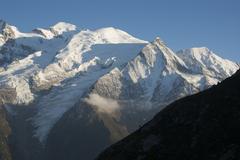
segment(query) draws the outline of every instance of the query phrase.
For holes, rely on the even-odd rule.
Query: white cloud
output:
[[[120,108],[120,107],[117,101],[112,99],[103,97],[98,95],[99,94],[90,94],[88,98],[85,98],[85,101],[89,104],[93,106],[98,111],[96,112],[102,113],[106,113],[111,115],[116,118],[117,118],[119,114],[118,115]]]

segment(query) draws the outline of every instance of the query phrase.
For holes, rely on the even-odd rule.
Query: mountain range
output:
[[[3,143],[4,153],[3,155],[15,160],[62,159],[74,159],[78,157],[85,159],[92,159],[105,148],[111,144],[125,137],[136,130],[169,104],[183,97],[191,95],[207,89],[234,74],[239,68],[238,64],[229,60],[221,58],[207,48],[203,47],[186,49],[175,52],[168,47],[159,37],[150,42],[136,38],[122,30],[110,27],[95,30],[81,29],[72,24],[61,22],[48,28],[37,28],[28,33],[21,32],[17,28],[1,20],[0,25],[0,87],[1,91],[0,98],[0,114],[3,114],[0,127],[0,131],[3,130],[0,139]]]

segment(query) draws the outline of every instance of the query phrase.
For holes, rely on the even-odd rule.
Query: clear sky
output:
[[[37,27],[47,27],[52,25],[59,21],[71,22],[81,28],[86,28],[93,29],[110,26],[119,28],[137,37],[145,40],[152,41],[156,36],[160,36],[170,48],[176,51],[183,48],[197,47],[206,46],[223,57],[240,62],[240,0],[0,0],[0,18],[16,26],[23,31],[30,31]]]

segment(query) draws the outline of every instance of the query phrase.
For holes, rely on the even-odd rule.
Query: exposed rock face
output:
[[[190,96],[177,101],[168,106],[154,117],[154,118],[142,127],[132,134],[119,142],[111,146],[98,156],[97,160],[138,160],[159,159],[172,160],[183,159],[200,160],[204,159],[221,160],[239,159],[240,157],[240,108],[240,70],[236,74],[216,86],[195,95]]]

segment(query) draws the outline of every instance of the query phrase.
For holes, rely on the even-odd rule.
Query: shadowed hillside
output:
[[[6,102],[11,99],[14,98],[15,94],[14,90],[6,89],[0,89],[0,160],[12,160],[11,155],[8,143],[8,138],[11,133],[11,129],[9,125],[9,123],[7,119],[7,115],[6,110],[3,106],[3,103]]]

